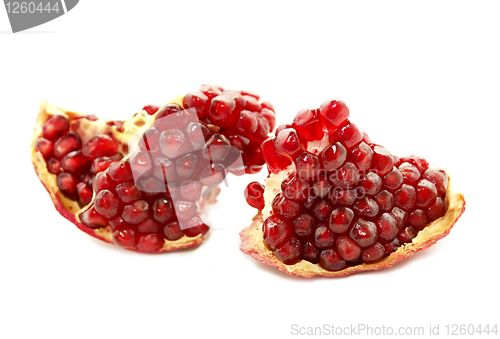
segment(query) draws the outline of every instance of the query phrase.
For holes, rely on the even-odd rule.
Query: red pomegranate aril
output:
[[[137,200],[141,198],[142,197],[142,193],[131,180],[130,182],[125,182],[117,185],[115,189],[115,191],[119,199],[124,203],[129,203]]]
[[[187,115],[183,108],[178,105],[174,103],[170,103],[163,106],[161,108],[156,114],[155,117],[154,126],[160,130],[158,131],[164,131],[172,129],[177,129],[185,126]]]
[[[97,192],[101,191],[102,190],[112,190],[114,189],[114,185],[107,173],[103,172],[99,172],[95,177],[93,181],[93,190]]]
[[[337,127],[341,126],[348,119],[349,115],[349,109],[343,101],[337,100],[329,100],[322,103],[319,109],[319,117],[322,125],[323,131],[327,133],[331,133],[335,131]]]
[[[210,164],[202,170],[199,177],[200,177],[200,181],[205,185],[209,187],[213,187],[219,185],[224,179],[226,175],[225,171],[225,167],[219,164]]]
[[[311,194],[322,198],[328,196],[329,193],[332,186],[328,180],[327,177],[326,173],[323,171],[324,172],[320,172],[319,176],[316,177],[311,184]]]
[[[208,111],[208,118],[214,123],[222,127],[229,127],[237,117],[236,104],[234,99],[226,95],[218,95],[217,97],[213,98],[210,104]]]
[[[139,141],[139,146],[140,150],[147,153],[150,152],[157,152],[159,148],[159,139],[160,133],[157,127],[152,126],[146,130],[140,138]]]
[[[275,214],[268,217],[264,222],[262,227],[263,233],[263,239],[268,246],[273,250],[285,243],[292,233],[291,228],[291,223],[287,219]]]
[[[264,141],[261,146],[262,155],[271,173],[277,173],[292,164],[292,162],[290,158],[286,156],[279,154],[276,150],[274,144],[274,140],[269,138]]]
[[[314,264],[318,263],[318,259],[319,251],[312,241],[305,241],[303,246],[302,255],[302,259],[310,262]]]
[[[151,233],[158,232],[160,229],[160,225],[151,218],[147,218],[146,220],[137,225],[137,229],[139,232],[140,233]]]
[[[102,190],[97,193],[94,204],[95,210],[100,214],[106,218],[110,218],[116,215],[118,211],[119,206],[119,202],[115,195],[111,191],[107,190]]]
[[[178,219],[185,220],[189,219],[194,216],[198,208],[196,202],[186,201],[175,201],[174,205],[176,213]]]
[[[164,238],[160,235],[156,233],[152,233],[148,234],[145,234],[140,236],[137,244],[137,248],[142,251],[147,252],[154,252],[159,250],[163,247],[164,243]]]
[[[413,238],[417,235],[417,231],[411,226],[409,226],[401,230],[397,236],[397,238],[401,244],[407,243],[411,242]]]
[[[197,156],[193,153],[189,153],[176,160],[175,165],[177,176],[184,179],[189,178],[197,167],[199,161]]]
[[[314,244],[319,248],[324,248],[328,247],[333,246],[335,242],[335,238],[334,234],[330,231],[326,225],[321,223],[322,224],[318,224],[318,226],[315,231],[314,236]]]
[[[273,112],[275,112],[275,108],[274,107],[270,102],[264,101],[262,102],[261,103],[262,109],[268,109],[272,111]]]
[[[312,179],[318,175],[320,169],[320,165],[319,158],[315,155],[306,151],[300,154],[295,158],[296,172],[299,177],[306,180]]]
[[[370,168],[373,155],[373,151],[365,142],[361,142],[360,144],[351,149],[350,154],[350,158],[352,162],[356,165],[358,169],[362,170],[366,170]]]
[[[86,157],[92,161],[97,158],[106,156],[108,157],[112,156],[116,154],[118,150],[118,143],[113,139],[109,136],[104,134],[99,134],[101,135],[96,135],[89,139],[82,149],[82,154]]]
[[[358,170],[354,164],[350,162],[346,162],[339,168],[335,171],[330,174],[329,177],[330,180],[336,187],[344,189],[355,188],[359,182],[360,178],[360,175]]]
[[[51,158],[53,154],[53,149],[54,145],[52,141],[42,137],[41,137],[36,140],[36,141],[34,146],[36,151],[40,152],[44,158],[46,160]]]
[[[415,207],[416,203],[416,193],[415,188],[407,184],[403,184],[401,188],[394,193],[394,205],[406,211],[409,211]]]
[[[407,221],[408,215],[405,211],[397,207],[394,207],[391,212],[391,214],[395,219],[396,220],[398,229],[404,228],[403,227]]]
[[[280,132],[285,129],[292,128],[292,125],[290,124],[283,124],[279,125],[276,129],[274,135],[275,133],[275,137],[277,137]]]
[[[408,224],[413,227],[417,230],[422,230],[426,225],[428,221],[426,212],[420,209],[415,209],[409,214],[408,219]]]
[[[417,185],[416,202],[416,206],[422,208],[426,208],[434,203],[437,196],[437,190],[434,184],[426,179],[421,179]]]
[[[332,212],[330,216],[328,225],[331,231],[338,234],[342,234],[347,232],[352,221],[354,217],[354,212],[350,208],[346,207],[336,207]]]
[[[328,219],[330,214],[332,210],[332,205],[328,200],[324,199],[322,200],[321,200],[313,206],[312,211],[314,215],[317,219],[321,221],[326,220]]]
[[[270,125],[267,119],[265,118],[260,114],[256,114],[257,119],[258,123],[258,127],[254,133],[248,135],[248,137],[254,141],[254,142],[259,143],[266,139],[267,138],[269,133],[271,132]]]
[[[428,169],[429,165],[429,162],[425,159],[419,156],[415,155],[410,155],[412,156],[408,156],[400,158],[398,165],[404,162],[408,162],[415,166],[420,171],[418,172],[423,173]]]
[[[265,161],[262,156],[262,152],[260,148],[256,147],[251,147],[250,149],[242,153],[242,158],[245,165],[245,174],[254,174],[260,172],[264,165]]]
[[[258,121],[256,117],[253,113],[249,111],[244,110],[242,111],[241,111],[239,119],[236,126],[239,132],[243,134],[244,135],[248,135],[255,132],[257,130],[258,126]]]
[[[389,213],[384,213],[375,220],[375,222],[379,238],[380,238],[386,241],[390,241],[395,238],[399,231],[397,221],[394,216]]]
[[[272,132],[276,127],[276,116],[275,112],[269,109],[263,108],[261,112],[261,115],[268,121],[269,127],[269,132]]]
[[[184,232],[180,227],[179,223],[177,221],[173,221],[168,224],[163,228],[164,234],[166,239],[172,241],[178,240],[184,236]]]
[[[161,107],[162,106],[154,105],[147,105],[143,107],[142,110],[147,111],[145,112],[149,115],[154,115]]]
[[[207,146],[206,153],[204,149],[204,158],[213,162],[219,163],[223,161],[230,151],[231,146],[229,141],[223,134],[215,133],[207,142]]]
[[[307,209],[311,209],[314,204],[318,201],[317,197],[313,195],[310,195],[306,197],[306,199],[301,202],[303,207]]]
[[[194,108],[198,117],[201,118],[207,115],[208,111],[208,107],[207,102],[208,104],[209,99],[203,92],[199,91],[195,91],[187,94],[183,97],[183,104],[184,108],[188,109],[190,108]]]
[[[180,191],[182,198],[188,201],[196,202],[200,199],[203,187],[203,183],[196,181],[190,180],[182,183],[181,188],[180,186]]]
[[[195,214],[192,218],[187,221],[186,224],[187,228],[184,231],[185,235],[189,237],[193,237],[206,234],[208,232],[209,228],[206,224],[204,224],[199,214]]]
[[[310,141],[321,140],[324,136],[321,124],[319,120],[318,113],[316,109],[303,109],[297,113],[293,121],[292,125],[296,130],[305,140]]]
[[[292,221],[293,229],[295,234],[300,237],[306,237],[312,234],[314,229],[315,223],[315,219],[310,214],[303,212],[302,212]]]
[[[131,226],[123,220],[124,219],[119,216],[113,218],[108,221],[108,224],[113,231],[117,229],[121,229],[126,228]]]
[[[303,149],[298,135],[295,129],[291,128],[287,128],[282,130],[274,140],[274,144],[276,151],[280,154],[291,157],[293,160],[298,154],[302,153]]]
[[[69,131],[69,121],[65,116],[61,115],[53,115],[43,124],[42,129],[42,136],[47,139],[54,141],[61,137]]]
[[[336,239],[335,246],[337,251],[344,260],[349,261],[358,259],[361,255],[362,250],[360,246],[353,240],[347,235],[341,235]]]
[[[173,215],[174,214],[174,210],[173,205],[170,199],[164,198],[159,198],[154,202],[152,212],[153,210],[153,218],[161,224],[163,224],[167,222]]]
[[[265,206],[264,193],[265,188],[263,185],[256,181],[255,181],[248,184],[244,191],[244,195],[246,200],[249,205],[259,210],[263,210]]]
[[[150,156],[146,152],[140,151],[136,151],[130,157],[128,161],[130,165],[134,178],[138,179],[142,176],[145,176],[149,174],[153,167],[152,162]]]
[[[138,200],[124,207],[121,216],[126,222],[131,224],[136,225],[147,219],[149,215],[149,207],[148,203],[144,200]]]
[[[364,249],[363,248],[362,256],[362,260],[366,261],[367,262],[372,262],[381,259],[385,254],[385,248],[381,243],[377,242],[376,243]]]
[[[302,244],[300,240],[295,237],[290,237],[284,244],[277,248],[274,254],[277,258],[285,264],[290,265],[295,264],[296,262],[300,261],[302,253]]]
[[[200,87],[199,91],[200,91],[204,94],[211,100],[215,97],[221,94],[223,90],[221,86],[209,84],[204,84]]]
[[[333,191],[332,197],[332,201],[336,204],[344,206],[351,206],[354,202],[358,196],[358,195],[355,189],[342,189],[337,187]]]
[[[384,246],[385,250],[385,254],[386,256],[394,252],[399,248],[401,244],[399,240],[396,238],[395,238],[390,242],[385,244]]]
[[[260,112],[262,109],[261,105],[255,97],[246,95],[243,95],[242,97],[245,101],[244,109],[255,112]]]
[[[93,178],[94,178],[91,173],[87,172],[85,173],[84,173],[79,177],[79,181],[85,183],[89,188],[92,187],[93,182]]]
[[[321,251],[321,252],[319,256],[319,265],[325,269],[331,271],[338,271],[343,269],[346,265],[346,263],[338,253],[338,252],[333,249],[328,249]]]
[[[441,217],[444,216],[444,215],[446,211],[446,207],[445,203],[441,197],[438,197],[434,203],[427,210],[427,215],[429,219],[429,221],[432,221]]]
[[[436,168],[429,168],[424,172],[422,177],[427,180],[433,183],[436,187],[438,196],[440,196],[444,194],[445,193],[448,186],[448,178],[447,174],[444,170]]]
[[[169,130],[162,132],[160,136],[159,143],[161,153],[171,159],[179,156],[183,154],[188,151],[188,145],[185,137],[182,131],[176,129],[172,129],[174,130]]]
[[[94,228],[105,227],[108,225],[108,221],[101,215],[95,210],[94,206],[92,206],[92,207],[83,212],[79,217],[82,222],[82,223],[91,228]]]
[[[58,173],[56,181],[57,185],[57,186],[60,192],[66,197],[72,200],[76,200],[77,198],[77,185],[78,181],[77,180],[72,174],[64,172],[63,172],[59,174]]]
[[[344,146],[340,142],[335,142],[334,144],[329,146],[322,151],[320,155],[320,159],[324,169],[329,172],[330,172],[340,167],[344,162],[346,160],[347,152]]]
[[[394,206],[394,199],[393,194],[389,192],[386,190],[381,190],[374,198],[381,211],[390,211]]]
[[[154,163],[154,169],[153,173],[155,177],[165,182],[174,182],[177,177],[175,166],[174,162],[173,162],[167,158],[163,157],[156,157]]]
[[[374,196],[379,193],[382,187],[382,181],[380,177],[376,174],[372,172],[370,172],[366,174],[366,175],[361,181],[359,187],[363,189],[365,195],[370,196]]]
[[[411,164],[406,162],[404,162],[398,168],[401,173],[403,177],[403,182],[406,184],[413,186],[417,183],[420,177],[420,173],[418,170],[418,168]]]
[[[356,222],[352,228],[349,234],[352,239],[361,247],[367,247],[375,243],[377,236],[377,228],[375,223],[360,218]]]
[[[127,248],[131,248],[135,246],[137,241],[137,236],[136,231],[130,228],[123,228],[114,230],[112,235],[112,239],[113,243],[121,247]]]
[[[100,157],[93,160],[90,170],[90,173],[95,175],[96,174],[103,171],[107,170],[110,164],[115,161],[121,160],[123,156],[119,153],[117,153],[117,154],[111,157]]]
[[[384,188],[392,192],[400,188],[403,183],[404,178],[400,171],[395,167],[393,167],[393,169],[383,177],[383,184]]]
[[[369,218],[373,218],[374,217],[378,214],[379,210],[379,208],[377,204],[373,199],[366,197],[365,197],[356,201],[353,207],[354,212],[358,215],[364,216]]]
[[[58,174],[62,171],[61,164],[59,160],[55,158],[52,158],[48,160],[46,165],[47,167],[48,172],[54,174]]]
[[[108,174],[111,179],[117,182],[121,182],[128,181],[133,179],[133,176],[131,168],[128,162],[117,161],[110,163],[108,170]]]
[[[391,154],[384,147],[378,146],[374,146],[373,151],[374,151],[371,168],[377,171],[377,174],[382,177],[388,173],[393,169],[394,164],[394,160]]]
[[[284,217],[288,219],[292,219],[296,217],[301,210],[301,204],[295,201],[288,199],[280,192],[274,199],[272,204],[272,208],[275,213]]]
[[[80,150],[82,146],[81,140],[79,136],[75,132],[71,131],[62,137],[54,143],[53,147],[53,151],[54,157],[60,159],[69,153],[75,151]]]
[[[341,128],[336,130],[335,134],[338,139],[348,150],[352,148],[362,141],[363,135],[360,129],[353,123],[349,123]]]
[[[79,202],[81,206],[85,206],[89,204],[91,202],[93,194],[93,190],[85,183],[81,182],[77,184],[77,191],[79,199]]]
[[[90,169],[91,164],[88,160],[82,153],[81,151],[73,151],[68,154],[61,159],[61,166],[64,171],[77,175],[86,172]]]

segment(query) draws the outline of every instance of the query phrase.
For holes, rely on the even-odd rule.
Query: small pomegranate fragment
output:
[[[245,198],[248,204],[253,207],[259,209],[257,210],[261,210],[265,207],[265,203],[263,195],[264,191],[264,186],[258,182],[254,181],[247,185],[244,192]]]

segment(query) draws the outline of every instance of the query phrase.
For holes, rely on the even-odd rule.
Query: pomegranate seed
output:
[[[329,219],[329,223],[328,225],[331,231],[338,234],[342,234],[346,232],[351,224],[354,216],[354,212],[350,208],[344,207],[339,207],[334,209],[331,214]]]
[[[94,159],[91,166],[90,173],[94,174],[94,175],[100,172],[102,172],[108,169],[109,165],[114,161],[116,161],[121,160],[123,156],[119,153],[117,153],[117,154],[111,157],[101,157]]]
[[[365,142],[361,142],[361,143],[353,148],[350,152],[350,158],[352,162],[356,165],[358,169],[362,170],[366,170],[370,168],[373,155],[373,151]]]
[[[87,159],[87,158],[83,156],[82,151],[74,151],[69,153],[61,159],[61,166],[64,171],[77,175],[86,172],[90,169],[91,163]]]
[[[296,170],[298,176],[303,179],[311,179],[318,175],[320,166],[319,158],[315,155],[306,151],[300,154],[295,158]]]
[[[183,230],[180,227],[179,223],[175,221],[168,224],[163,228],[164,234],[166,239],[173,241],[180,239],[184,234]]]
[[[299,139],[299,137],[295,129],[291,128],[286,128],[281,131],[275,139],[274,143],[276,151],[280,154],[290,156],[288,157],[294,158],[303,151],[303,149]]]
[[[288,128],[292,128],[292,125],[288,124],[282,124],[278,126],[275,131],[275,137],[277,137],[279,133],[283,130]]]
[[[219,185],[224,179],[226,174],[225,171],[225,167],[219,164],[210,164],[201,171],[200,176],[200,181],[205,185],[209,187],[213,187]]]
[[[231,146],[229,141],[224,135],[216,133],[207,141],[207,148],[205,153],[204,158],[213,162],[219,163],[223,161],[230,151]],[[207,155],[208,152],[208,157]]]
[[[49,159],[52,157],[53,153],[53,149],[54,145],[53,142],[45,138],[41,137],[36,140],[36,141],[34,146],[36,151],[40,152],[44,158],[45,159]]]
[[[378,242],[376,242],[376,243],[364,249],[363,248],[362,258],[364,261],[371,262],[381,259],[384,255],[385,253],[385,248],[383,245]]]
[[[427,220],[427,216],[426,212],[420,209],[416,209],[410,213],[408,219],[408,225],[413,226],[416,230],[420,230],[423,229],[426,225],[428,221]]]
[[[315,204],[317,200],[316,198],[318,197],[311,195],[309,195],[303,202],[302,200],[302,204],[304,208],[311,209],[314,204]]]
[[[95,210],[94,206],[93,206],[81,214],[79,216],[82,223],[91,228],[107,227],[107,220]]]
[[[408,162],[417,167],[420,173],[424,173],[428,168],[429,164],[427,160],[419,156],[415,155],[411,155],[411,156],[404,157],[399,160],[399,164],[403,163],[404,162]]]
[[[299,239],[294,237],[290,237],[283,245],[277,248],[274,254],[277,258],[285,264],[289,265],[294,264],[299,261],[300,261],[302,253],[302,245]]]
[[[250,141],[248,138],[243,137],[240,135],[231,135],[226,138],[229,140],[230,145],[239,149],[239,150],[243,150],[249,145]]]
[[[302,254],[302,258],[314,264],[318,263],[318,256],[319,252],[316,246],[310,241],[306,241],[304,244]]]
[[[434,184],[426,179],[421,179],[417,186],[416,205],[421,208],[426,208],[434,203],[437,196],[437,190]]]
[[[374,146],[373,151],[374,151],[371,168],[378,171],[378,175],[382,177],[388,173],[392,170],[394,165],[394,161],[392,155],[384,148],[380,146]]]
[[[410,185],[415,185],[418,181],[420,177],[420,173],[416,167],[409,163],[405,162],[399,166],[399,170],[401,173],[404,179],[403,180],[404,183]]]
[[[175,201],[174,205],[175,207],[176,214],[178,219],[185,220],[189,219],[194,216],[198,208],[197,204],[195,202],[185,201]]]
[[[398,207],[394,207],[391,212],[391,214],[396,220],[398,229],[404,228],[403,227],[407,220],[408,215],[406,214],[408,213]]]
[[[374,199],[378,205],[381,211],[390,211],[394,206],[394,198],[392,194],[386,190],[381,190],[374,198]]]
[[[332,210],[332,204],[327,200],[321,200],[313,206],[312,211],[314,215],[317,219],[321,221],[326,220],[328,219]]]
[[[118,150],[118,143],[108,135],[100,134],[101,135],[96,135],[89,139],[89,141],[83,146],[82,151],[83,155],[93,161],[95,159],[99,157],[104,157],[104,156],[108,157],[112,156],[116,154]]]
[[[226,95],[219,95],[212,99],[208,112],[208,116],[211,121],[218,125],[222,127],[230,127],[237,118],[236,103],[234,99]]]
[[[154,115],[161,107],[162,106],[154,105],[147,105],[143,107],[142,110],[146,111],[148,115]]]
[[[332,201],[336,204],[342,205],[345,206],[351,206],[354,202],[358,196],[355,190],[353,189],[345,189],[335,188]]]
[[[269,133],[270,133],[271,129],[270,125],[268,121],[265,117],[260,114],[256,114],[258,125],[257,129],[254,133],[249,135],[249,137],[259,143],[267,138]]]
[[[379,212],[379,208],[377,204],[373,199],[366,197],[357,200],[353,207],[354,212],[358,214],[366,217],[371,218],[375,217],[378,213]]]
[[[401,245],[400,241],[396,238],[390,242],[384,245],[385,250],[385,254],[386,256],[396,251],[400,246]]]
[[[47,167],[48,172],[54,174],[58,174],[62,171],[61,166],[61,164],[59,160],[55,158],[52,158],[48,160],[46,165]]]
[[[262,227],[263,233],[263,239],[268,246],[273,250],[285,243],[286,240],[288,239],[292,232],[290,222],[286,219],[280,216],[275,214],[268,217],[264,222]]]
[[[107,173],[103,172],[99,172],[95,177],[93,181],[93,190],[97,192],[98,192],[102,190],[113,190],[114,186],[110,178]]]
[[[392,192],[400,188],[403,183],[404,178],[400,171],[398,169],[394,167],[392,170],[383,177],[383,187]]]
[[[322,103],[319,110],[319,117],[324,131],[330,134],[336,130],[339,126],[346,122],[349,116],[349,109],[343,101],[337,100],[330,100]]]
[[[448,178],[447,174],[444,170],[435,168],[430,168],[425,171],[423,175],[423,178],[433,183],[437,189],[437,193],[439,196],[445,193],[448,186]]]
[[[316,109],[304,109],[299,111],[295,117],[292,125],[302,137],[308,141],[322,140],[324,134],[318,117],[318,113]]]
[[[145,131],[142,136],[139,140],[139,146],[140,150],[146,153],[151,152],[157,152],[159,148],[159,139],[160,133],[157,127],[152,126]]]
[[[117,214],[119,206],[119,202],[115,195],[111,191],[107,190],[102,190],[97,193],[94,204],[95,209],[98,213],[107,218],[111,218]]]
[[[275,112],[275,108],[274,107],[270,102],[264,101],[261,104],[262,108],[264,109],[268,109],[272,111],[273,112]]]
[[[137,179],[144,175],[147,176],[151,171],[153,167],[152,162],[150,156],[146,153],[142,151],[137,151],[130,156],[129,162],[133,175],[133,177]]]
[[[256,117],[253,113],[249,111],[244,110],[242,111],[241,111],[239,119],[236,127],[237,127],[238,131],[244,135],[248,135],[255,132],[257,130],[258,126],[258,121]]]
[[[138,200],[125,206],[122,213],[121,217],[128,223],[136,225],[147,219],[149,215],[149,206],[147,202],[143,200]]]
[[[306,199],[309,194],[308,189],[309,191],[309,185],[307,181],[300,178],[293,173],[287,177],[281,184],[281,188],[284,196],[288,199],[292,200],[299,201]]]
[[[42,136],[47,139],[54,141],[61,137],[69,131],[69,123],[68,119],[64,116],[60,115],[53,115],[43,124],[42,129]]]
[[[208,111],[207,104],[209,100],[208,96],[200,91],[196,91],[186,94],[183,98],[183,106],[186,108],[194,108],[196,111],[198,117],[201,118],[207,115]]]
[[[292,164],[291,159],[278,153],[275,148],[273,139],[266,139],[261,145],[262,155],[268,167],[270,172],[274,173],[278,173],[279,171],[283,170]]]
[[[82,174],[79,179],[81,183],[82,182],[86,184],[89,188],[92,187],[93,180],[93,176],[88,172]]]
[[[77,191],[79,199],[79,202],[81,206],[85,206],[89,204],[90,203],[92,199],[93,193],[92,189],[85,183],[81,182],[77,184]]]
[[[404,184],[403,184],[401,188],[394,193],[394,202],[395,206],[396,206],[403,209],[404,210],[409,211],[415,207],[416,201],[416,192],[414,187]]]
[[[207,126],[202,123],[192,122],[190,122],[187,127],[186,129],[187,139],[191,141],[193,151],[194,150],[202,149],[205,144],[205,135],[206,137],[210,133]]]
[[[209,228],[206,224],[204,224],[199,214],[195,214],[191,219],[186,222],[188,228],[184,231],[186,236],[190,237],[194,237],[199,235],[200,234],[204,235],[208,232]]]
[[[134,178],[133,177],[133,176],[131,168],[128,162],[115,161],[110,164],[108,170],[108,174],[111,179],[117,182],[121,182],[128,181]]]
[[[76,200],[77,198],[77,185],[78,181],[77,180],[74,176],[69,173],[61,172],[63,173],[58,174],[56,180],[57,186],[60,192],[66,197],[72,200]]]
[[[402,244],[411,242],[413,238],[417,235],[417,231],[411,226],[409,226],[401,230],[397,237],[397,238]]]
[[[352,239],[361,247],[367,247],[374,244],[377,238],[377,229],[375,223],[360,218],[356,222],[352,228],[349,234]]]
[[[363,138],[362,132],[356,125],[352,123],[348,123],[348,124],[341,128],[336,130],[335,134],[338,139],[348,150],[352,148],[361,142]]]
[[[154,167],[154,176],[163,181],[166,183],[169,182],[174,182],[177,176],[174,163],[167,158],[163,157],[157,157],[159,158],[155,158]]]
[[[117,229],[113,232],[112,237],[112,241],[117,245],[121,247],[128,248],[134,247],[136,244],[137,237],[136,233],[133,229],[129,228],[126,228],[122,229]]]
[[[188,145],[184,135],[182,131],[175,129],[162,132],[160,136],[159,143],[161,153],[170,158],[174,158],[183,154],[188,151]]]
[[[362,179],[360,183],[360,187],[362,188],[364,193],[368,196],[374,196],[379,193],[382,187],[382,179],[376,174],[372,172],[370,172],[366,174],[365,178]]]
[[[172,103],[163,106],[156,114],[155,119],[154,126],[160,130],[158,131],[164,131],[172,129],[177,129],[185,126],[186,118],[186,113],[183,108],[176,104]]]
[[[80,150],[82,146],[81,140],[79,136],[75,132],[71,131],[55,142],[53,146],[53,152],[55,157],[60,159],[69,153],[75,151]]]
[[[130,182],[125,182],[117,185],[115,189],[115,191],[119,199],[124,203],[129,203],[137,200],[141,198],[142,197],[142,193],[135,185],[132,181],[128,181]]]
[[[222,93],[223,88],[217,85],[205,84],[200,87],[200,91],[204,94],[211,100]]]
[[[190,180],[182,183],[180,190],[182,198],[183,198],[189,201],[195,202],[199,200],[200,199],[203,187],[203,184],[197,181],[195,181]]]
[[[137,244],[137,248],[142,251],[147,252],[152,252],[160,250],[163,246],[164,242],[164,240],[162,236],[156,233],[152,233],[148,234],[145,234],[140,236]]]
[[[276,127],[276,116],[274,112],[274,111],[271,110],[266,108],[263,108],[261,112],[261,114],[267,121],[269,125],[269,132],[273,131]]]
[[[360,177],[359,173],[355,165],[350,162],[346,162],[339,168],[335,171],[331,173],[329,179],[336,187],[344,189],[353,188],[359,183]]]
[[[165,223],[171,218],[174,213],[174,209],[171,200],[164,198],[159,198],[154,202],[153,209],[153,218],[161,224]],[[173,239],[168,239],[171,240]]]
[[[275,213],[284,217],[288,219],[292,219],[297,216],[301,209],[301,205],[297,202],[286,198],[282,193],[279,193],[274,199],[272,204],[272,208]]]
[[[244,193],[245,197],[246,200],[249,205],[259,210],[263,210],[265,206],[265,202],[263,194],[264,194],[264,189],[265,189],[263,185],[256,181],[249,183],[245,189]]]
[[[147,218],[146,220],[137,225],[137,230],[138,228],[139,233],[151,233],[158,232],[160,228],[159,224],[155,222],[152,218]]]
[[[427,211],[427,215],[429,219],[429,221],[432,221],[441,217],[445,215],[446,209],[445,203],[441,197],[438,197],[434,203],[429,207]]]
[[[375,222],[379,238],[384,239],[382,240],[390,241],[395,238],[398,233],[399,229],[398,228],[397,221],[394,216],[389,213],[384,213],[375,220]]]
[[[179,178],[187,178],[191,176],[196,168],[197,168],[198,162],[198,157],[193,153],[189,153],[176,160],[175,165],[176,172]]]
[[[328,195],[332,186],[328,180],[326,174],[322,171],[317,178],[313,180],[311,187],[311,194],[322,198]]]
[[[337,238],[335,244],[335,248],[336,246],[337,251],[344,260],[349,261],[358,259],[361,255],[362,250],[360,246],[353,240],[347,235],[342,235]]]
[[[346,263],[338,253],[333,249],[326,249],[321,252],[319,258],[319,265],[325,269],[331,271],[338,271],[342,269],[346,266]]]
[[[330,172],[340,167],[344,162],[346,160],[347,152],[344,146],[340,142],[335,142],[334,144],[329,146],[322,151],[320,155],[321,162],[326,171]]]
[[[308,213],[302,212],[292,221],[293,229],[296,235],[300,237],[306,237],[312,234],[315,224],[315,219],[310,215]]]
[[[335,238],[333,233],[330,232],[330,231],[325,224],[318,224],[318,226],[314,234],[314,244],[319,248],[324,248],[328,247],[333,246],[335,242]]]
[[[121,229],[125,228],[130,227],[122,218],[118,216],[108,221],[108,224],[113,231],[117,229]]]

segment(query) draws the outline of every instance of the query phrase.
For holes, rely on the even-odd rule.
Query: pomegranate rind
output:
[[[308,278],[315,276],[334,277],[344,276],[365,271],[374,271],[390,267],[417,252],[433,245],[439,240],[447,236],[465,210],[465,202],[463,194],[458,191],[453,180],[449,179],[445,202],[448,207],[444,216],[428,224],[410,243],[404,244],[388,256],[377,261],[348,267],[339,271],[329,271],[304,259],[293,265],[287,265],[277,259],[272,251],[265,246],[263,239],[262,224],[271,211],[268,202],[266,208],[255,216],[251,225],[240,232],[241,242],[240,250],[265,264],[275,267],[288,274]],[[287,176],[287,170],[276,175],[272,174],[266,181],[266,190],[264,194],[266,202],[272,201],[272,197],[280,192],[279,183]]]
[[[44,122],[54,114],[60,114],[66,116],[71,123],[76,118],[88,115],[65,110],[42,100],[39,104],[39,112],[35,124],[34,132],[31,139],[31,158],[34,169],[39,179],[47,191],[57,211],[65,218],[71,222],[84,232],[98,239],[108,243],[113,243],[112,238],[112,231],[110,227],[90,228],[81,222],[79,215],[85,211],[93,202],[93,198],[90,204],[80,209],[78,203],[67,198],[59,192],[56,181],[56,176],[48,172],[45,161],[41,153],[36,151],[34,147],[35,142],[42,134],[42,127]],[[142,111],[124,123],[120,130],[115,126],[109,126],[105,120],[99,118],[96,122],[85,119],[79,119],[78,130],[86,131],[86,133],[81,133],[83,144],[88,140],[90,135],[109,133],[120,144],[118,149],[123,155],[128,153],[128,137],[140,130],[144,130],[151,125],[154,120],[154,116],[149,116],[146,111]],[[151,254],[171,251],[194,246],[201,244],[205,239],[204,235],[200,234],[194,237],[188,237],[185,235],[180,239],[173,241],[165,240],[163,247],[156,251],[145,252],[140,250],[135,247],[126,249],[133,251]],[[209,198],[200,202],[200,212],[203,206],[214,203],[220,190],[212,190],[209,194],[205,194]],[[182,106],[182,96],[171,101]]]

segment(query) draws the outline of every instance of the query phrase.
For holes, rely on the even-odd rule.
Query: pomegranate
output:
[[[349,120],[349,110],[343,101],[331,100],[323,103],[319,109],[301,110],[290,125],[282,125],[277,128],[275,135],[262,143],[262,154],[270,173],[265,181],[264,200],[257,203],[252,195],[247,195],[248,204],[259,209],[251,225],[240,233],[242,239],[241,250],[263,263],[274,266],[289,274],[307,277],[318,275],[330,277],[347,275],[352,273],[386,268],[433,244],[447,235],[465,210],[465,201],[462,194],[458,192],[446,171],[430,166],[424,158],[417,156],[395,157],[385,148],[372,142],[366,134]],[[254,192],[259,183],[253,182],[245,192]]]
[[[259,147],[276,125],[274,110],[270,103],[259,102],[260,97],[252,92],[227,90],[215,85],[202,85],[200,89],[162,106],[148,105],[126,121],[106,121],[95,116],[67,111],[45,102],[41,104],[32,139],[32,162],[38,176],[59,212],[83,231],[99,239],[133,251],[152,253],[164,252],[200,244],[209,229],[200,216],[204,205],[214,203],[220,190],[218,186],[230,172],[236,175],[259,172],[265,164]],[[263,203],[258,196],[253,195],[256,206]]]

